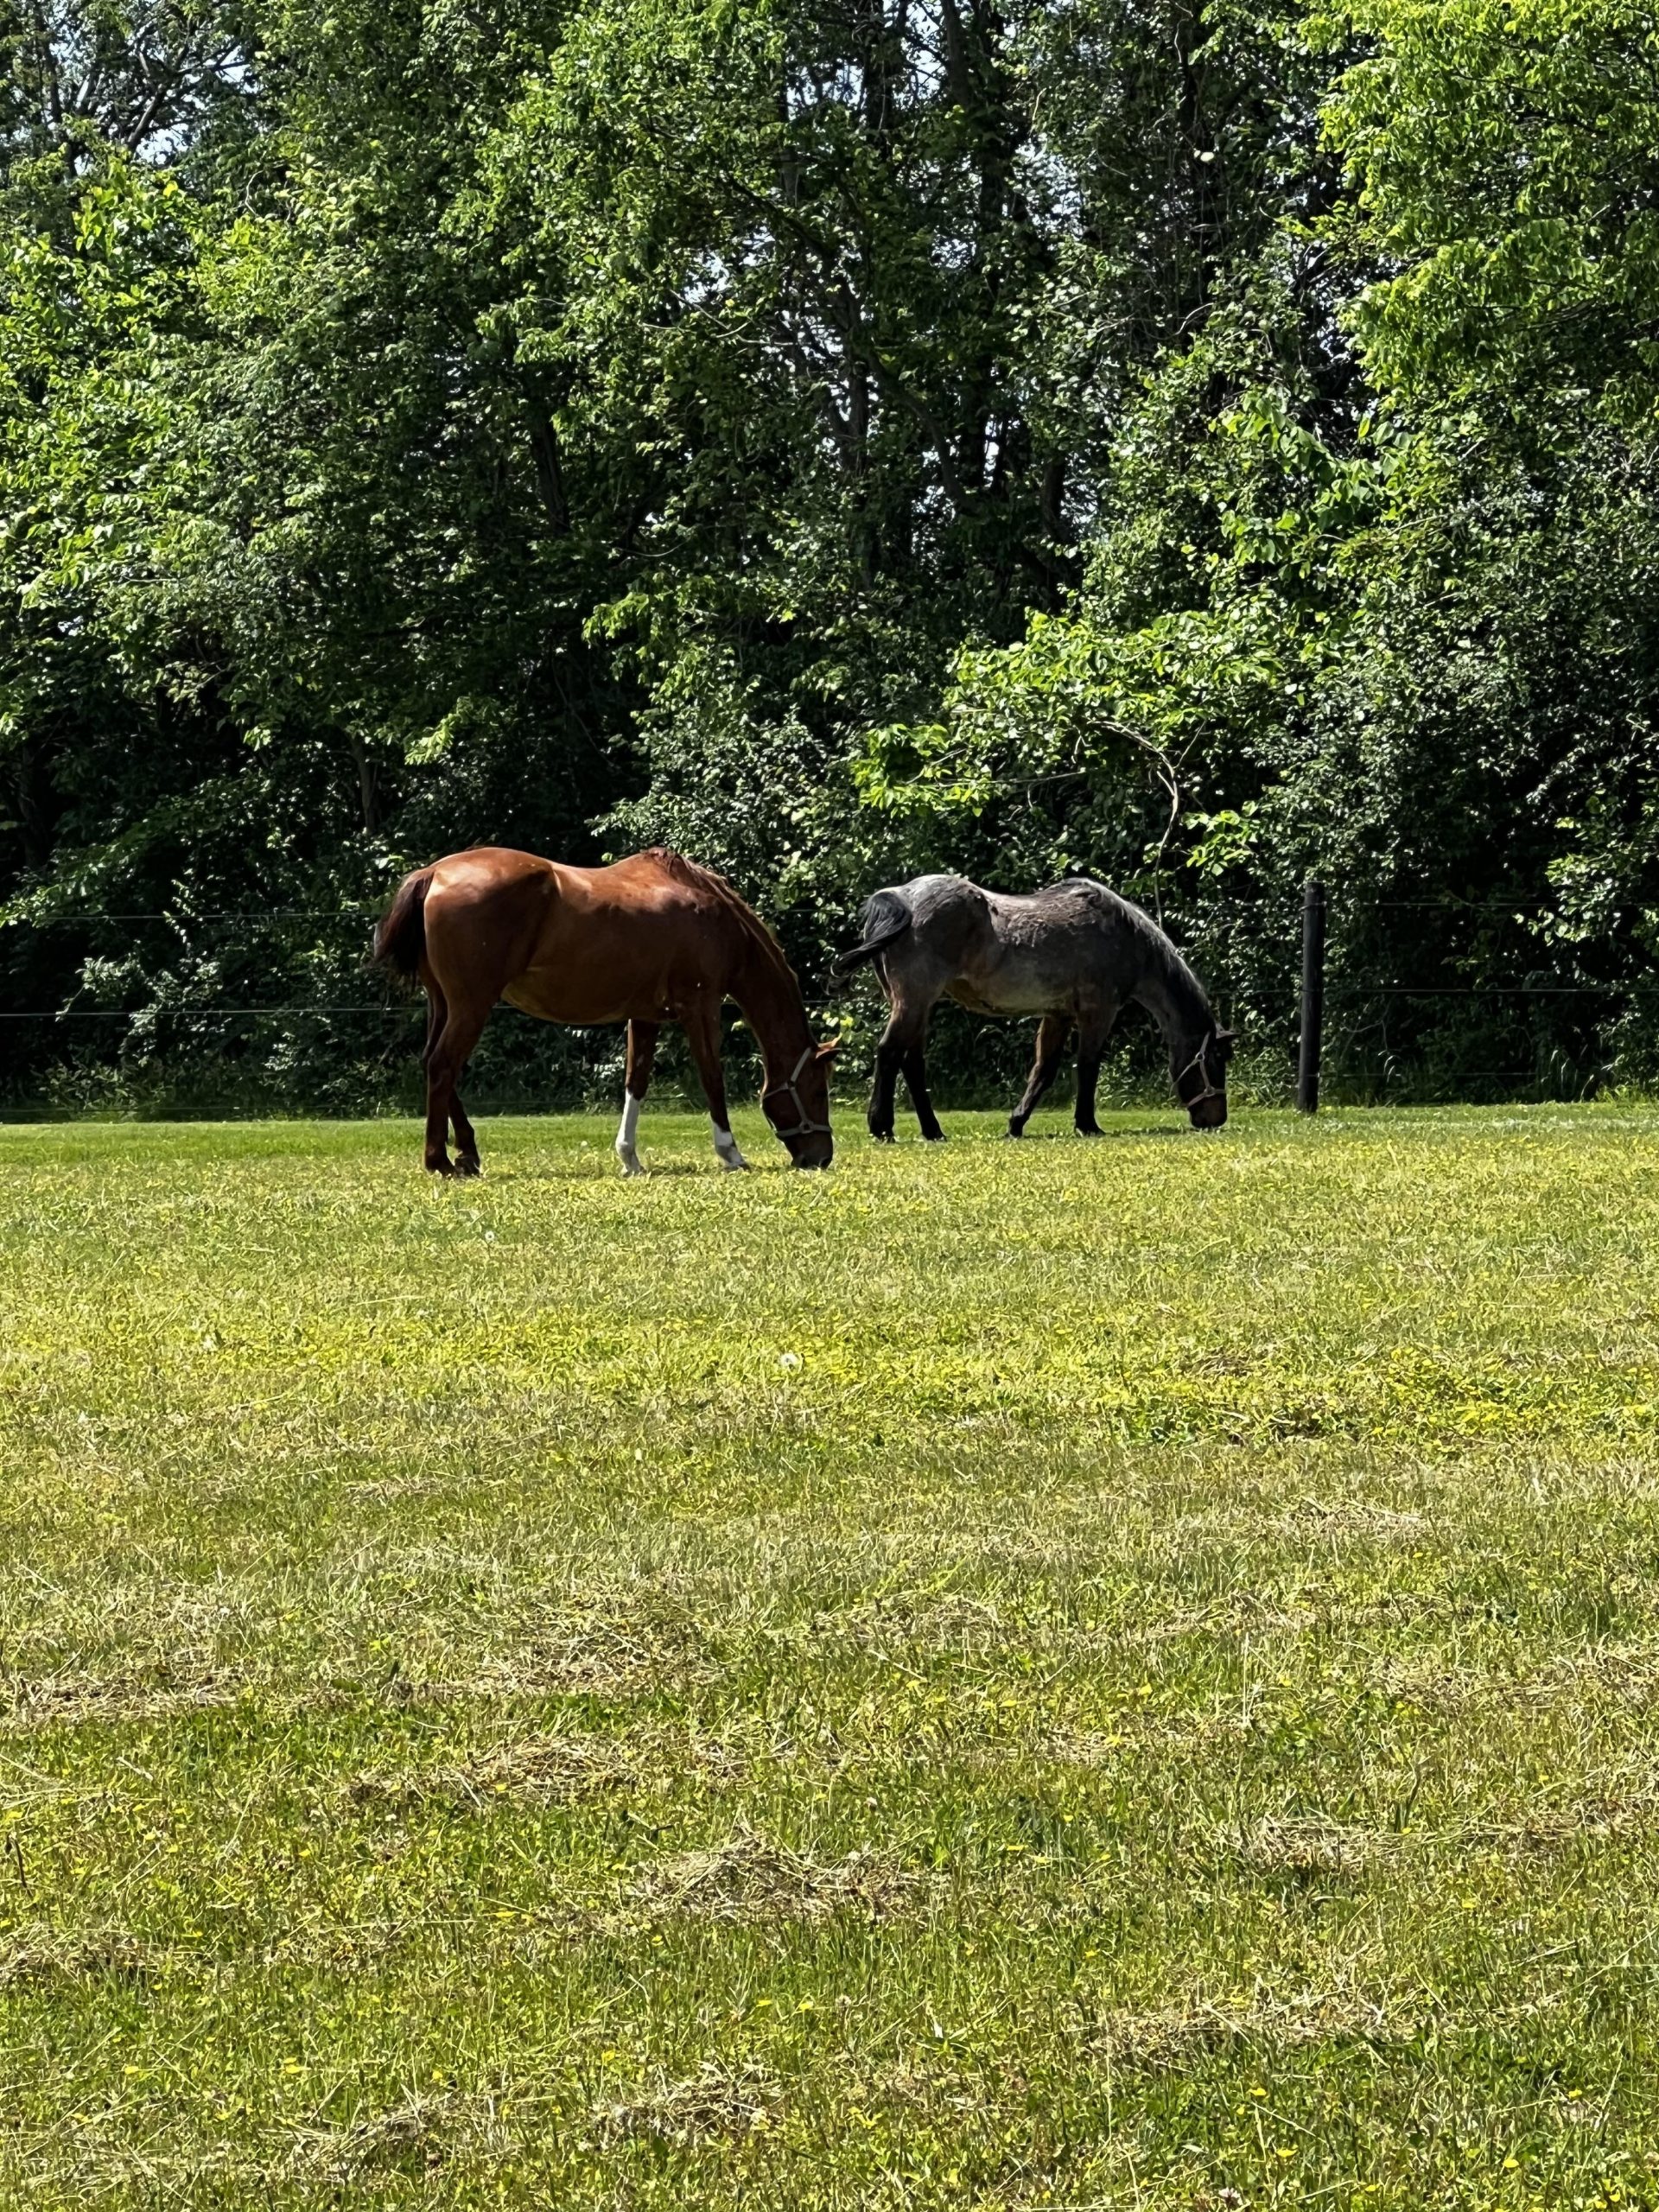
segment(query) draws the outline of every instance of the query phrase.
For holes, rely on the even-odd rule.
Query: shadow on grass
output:
[[[1173,1126],[1148,1124],[1127,1127],[1112,1127],[1084,1139],[1071,1130],[1058,1130],[1039,1133],[1035,1137],[1028,1129],[1020,1140],[1003,1138],[1001,1141],[1023,1143],[1066,1143],[1091,1147],[1117,1141],[1150,1137],[1166,1139],[1181,1139],[1201,1134]]]
[[[528,1167],[511,1166],[494,1170],[486,1162],[482,1180],[499,1185],[518,1182],[531,1184],[569,1184],[595,1182],[619,1185],[630,1181],[698,1179],[726,1181],[744,1179],[709,1162],[670,1160],[645,1163],[642,1176],[630,1179],[608,1164],[585,1162]],[[787,1161],[751,1163],[745,1175],[794,1173]]]

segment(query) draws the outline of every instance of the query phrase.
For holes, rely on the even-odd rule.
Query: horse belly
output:
[[[992,972],[965,974],[947,986],[947,994],[970,1012],[1012,1017],[1052,1011],[1057,1004],[1053,978],[1044,974],[1034,963],[1020,961],[999,963]]]
[[[578,973],[531,970],[518,978],[502,995],[505,1002],[534,1017],[570,1027],[600,1027],[633,1020],[660,1020],[669,1018],[664,994],[647,989],[620,988],[614,979]]]

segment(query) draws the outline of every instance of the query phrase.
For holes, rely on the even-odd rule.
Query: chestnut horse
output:
[[[677,1020],[685,1032],[708,1099],[717,1156],[727,1169],[747,1166],[731,1133],[720,1054],[721,1005],[728,996],[738,1002],[762,1051],[766,1078],[760,1104],[797,1167],[827,1167],[833,1154],[827,1076],[835,1046],[813,1039],[797,979],[772,933],[721,877],[664,849],[651,849],[601,869],[564,866],[518,850],[482,846],[448,856],[404,878],[375,933],[373,961],[421,982],[428,996],[426,1167],[435,1173],[478,1174],[477,1138],[457,1094],[458,1081],[499,999],[538,1018],[577,1026],[627,1022],[626,1097],[615,1147],[626,1175],[641,1173],[635,1134],[661,1025]],[[458,1156],[452,1166],[445,1141],[453,1122]]]

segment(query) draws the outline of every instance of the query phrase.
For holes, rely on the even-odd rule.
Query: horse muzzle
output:
[[[1225,1098],[1217,1096],[1199,1100],[1188,1109],[1192,1125],[1196,1129],[1217,1129],[1226,1122],[1228,1111]]]

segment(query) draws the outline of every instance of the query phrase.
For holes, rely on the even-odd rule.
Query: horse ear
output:
[[[840,1041],[838,1038],[823,1040],[817,1048],[816,1058],[819,1062],[827,1062],[832,1059],[837,1052]]]

